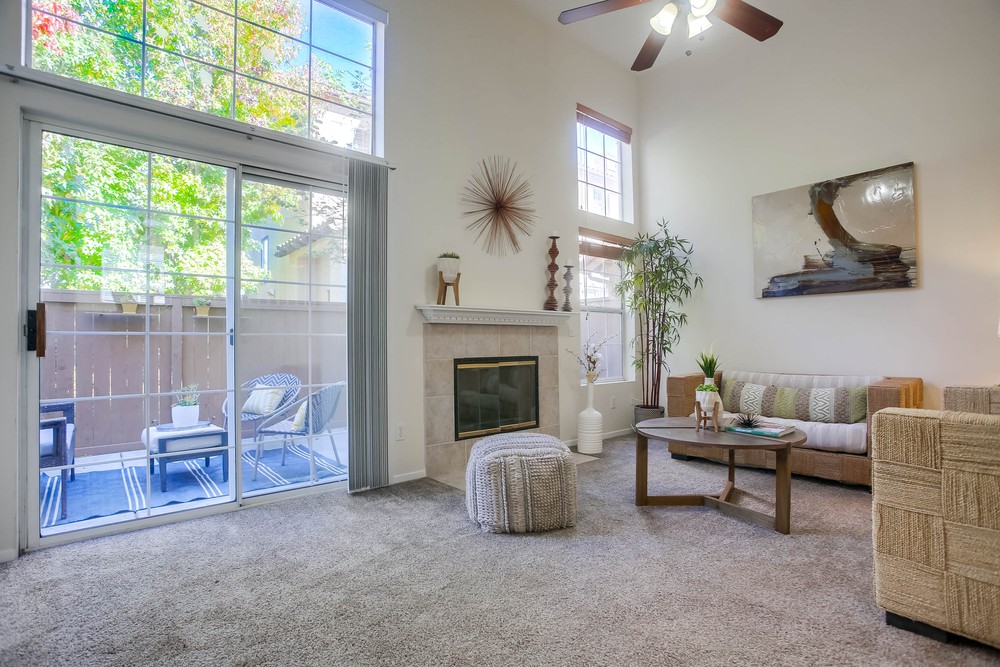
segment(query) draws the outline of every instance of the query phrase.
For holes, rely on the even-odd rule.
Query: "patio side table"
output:
[[[211,424],[186,428],[172,428],[168,424],[144,429],[140,438],[151,454],[160,456],[156,459],[150,459],[150,475],[154,473],[154,464],[158,460],[160,464],[160,491],[166,493],[167,487],[166,466],[168,462],[205,458],[205,467],[209,465],[210,457],[220,455],[222,459],[223,481],[228,481],[229,463],[228,448],[228,434],[225,429]],[[217,451],[199,451],[211,448]]]

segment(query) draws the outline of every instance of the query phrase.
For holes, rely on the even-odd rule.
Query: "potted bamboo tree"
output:
[[[624,250],[620,262],[622,277],[616,289],[626,308],[634,312],[637,318],[637,329],[633,342],[636,352],[633,364],[640,373],[642,389],[642,403],[634,407],[634,425],[646,419],[662,417],[665,412],[660,400],[660,390],[663,369],[669,371],[666,355],[671,353],[679,338],[680,329],[687,321],[687,316],[680,309],[696,288],[702,286],[702,278],[694,272],[691,265],[692,243],[669,232],[666,220],[658,221],[659,232],[653,235],[641,234]]]

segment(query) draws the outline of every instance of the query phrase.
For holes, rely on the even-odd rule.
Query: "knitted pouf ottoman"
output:
[[[482,530],[497,533],[515,533],[538,532],[574,526],[576,521],[576,469],[572,454],[566,445],[555,437],[534,433],[512,433],[490,436],[479,441],[473,446],[466,471],[467,505],[470,518],[481,525]]]

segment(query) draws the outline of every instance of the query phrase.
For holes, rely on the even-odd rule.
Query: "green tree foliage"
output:
[[[207,0],[203,5],[183,0],[34,0],[32,18],[32,66],[86,82],[303,136],[309,135],[309,92],[328,102],[313,99],[313,107],[343,105],[334,119],[371,113],[371,69],[313,50],[297,39],[308,39],[310,0],[243,0],[239,16],[264,26],[270,31],[236,20],[233,0]],[[128,293],[223,295],[226,288],[226,249],[231,219],[227,168],[47,132],[43,148],[43,197],[42,208],[43,285],[56,289],[109,290]],[[243,190],[242,224],[284,228],[300,233],[320,224],[339,237],[323,244],[332,260],[344,260],[342,198],[317,196],[304,210],[295,189],[260,184]],[[268,278],[260,263],[261,244],[246,227],[240,240],[242,277],[250,281]],[[314,110],[312,136],[330,135],[329,124]],[[144,74],[142,56],[144,7],[147,49]],[[230,69],[235,68],[263,81],[235,75]],[[306,222],[294,221],[305,210]]]

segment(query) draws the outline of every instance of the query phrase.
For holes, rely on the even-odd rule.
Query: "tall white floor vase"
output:
[[[586,454],[598,454],[602,452],[603,446],[603,415],[593,407],[593,399],[594,381],[598,373],[592,372],[587,374],[587,408],[578,414],[578,435],[577,448],[579,453]]]

